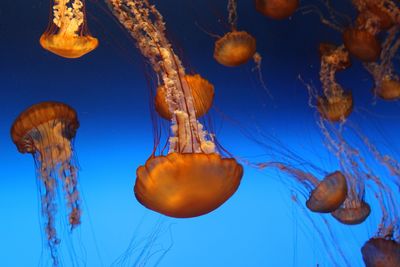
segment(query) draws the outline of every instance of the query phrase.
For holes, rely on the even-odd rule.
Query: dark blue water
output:
[[[38,102],[53,100],[67,103],[77,110],[81,126],[76,137],[75,146],[81,169],[79,181],[84,200],[82,227],[75,235],[75,245],[68,245],[65,241],[60,252],[64,265],[69,266],[71,252],[74,247],[78,258],[88,266],[108,266],[124,252],[133,238],[138,241],[126,255],[132,255],[130,267],[135,264],[135,259],[149,240],[151,233],[159,229],[158,238],[151,250],[160,252],[151,257],[149,267],[168,249],[159,266],[209,267],[312,266],[334,266],[329,255],[341,259],[341,250],[352,266],[363,266],[360,251],[362,244],[374,234],[381,214],[375,203],[370,217],[364,224],[346,228],[330,218],[311,214],[292,201],[291,197],[301,187],[282,182],[286,177],[245,166],[243,181],[237,193],[219,209],[207,215],[192,219],[172,219],[164,217],[146,209],[137,202],[133,194],[136,168],[145,162],[153,148],[152,123],[150,118],[148,85],[143,60],[130,37],[114,19],[103,3],[87,0],[87,6],[90,32],[100,40],[100,47],[79,59],[63,59],[44,50],[39,46],[39,38],[48,23],[49,1],[36,0],[18,1],[2,0],[0,6],[0,200],[1,204],[0,231],[0,266],[47,266],[49,257],[46,248],[42,243],[39,198],[32,156],[19,154],[9,135],[9,130],[15,118],[27,107]],[[322,138],[316,123],[316,111],[308,106],[308,94],[298,75],[319,87],[318,74],[319,70],[318,45],[320,41],[340,42],[340,34],[320,23],[317,15],[304,15],[300,11],[288,20],[280,21],[269,20],[256,12],[251,1],[238,1],[239,28],[247,31],[257,38],[257,50],[263,56],[262,75],[273,98],[271,99],[261,85],[252,63],[236,68],[226,68],[215,62],[212,56],[215,39],[206,34],[202,29],[222,36],[228,29],[226,21],[226,1],[171,1],[153,1],[164,16],[171,41],[188,69],[198,73],[213,83],[216,91],[215,110],[211,111],[216,133],[223,146],[234,155],[257,162],[271,160],[264,149],[242,134],[243,129],[253,132],[259,129],[278,138],[284,146],[298,153],[303,159],[330,171],[337,167],[337,161],[322,144]],[[399,102],[374,101],[371,90],[373,81],[357,61],[338,77],[343,87],[352,91],[356,104],[354,113],[350,119],[361,126],[367,136],[379,147],[398,156],[400,127]],[[343,3],[339,9],[353,16],[354,12],[348,3]],[[335,238],[324,244],[320,236],[329,236],[332,231]],[[63,239],[68,240],[68,227],[64,226]],[[328,228],[322,218],[329,221]],[[312,4],[310,0],[301,5]]]

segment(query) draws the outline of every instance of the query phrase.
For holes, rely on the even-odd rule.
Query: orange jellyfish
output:
[[[195,75],[186,75],[182,78],[186,80],[190,90],[193,97],[193,101],[196,117],[198,118],[206,114],[211,107],[214,97],[214,86],[209,82],[197,74]],[[167,91],[165,86],[160,86],[157,90],[155,98],[155,108],[159,115],[165,119],[171,120],[172,116],[169,110],[168,104],[166,101],[166,97]]]
[[[306,202],[306,205],[309,210],[320,213],[329,213],[336,210],[345,201],[347,193],[347,184],[345,176],[339,171],[328,174],[320,181],[312,174],[290,166],[287,164],[279,162],[267,162],[258,165],[259,168],[273,167],[292,176],[304,186],[310,193]]]
[[[50,21],[47,28],[40,38],[40,43],[43,48],[59,56],[67,58],[79,58],[95,49],[98,45],[98,40],[90,35],[87,25],[84,0],[54,0],[51,4],[52,8],[51,9]]]
[[[388,32],[388,34],[384,42],[382,52],[378,61],[372,63],[364,64],[364,66],[374,79],[374,86],[373,90],[375,94],[385,100],[396,100],[400,98],[400,81],[398,76],[395,72],[395,69],[393,65],[393,60],[400,46],[400,39],[396,38],[399,34],[400,30],[399,26],[393,26]]]
[[[60,243],[55,226],[55,215],[57,210],[56,199],[57,187],[61,182],[69,211],[69,223],[72,229],[79,225],[81,215],[79,193],[77,187],[77,169],[74,159],[72,141],[79,126],[76,111],[64,103],[50,102],[44,102],[32,106],[19,115],[13,124],[11,130],[11,137],[20,152],[32,154],[35,162],[36,172],[44,187],[42,194],[42,213],[45,218],[45,231],[54,266],[58,264],[57,251],[57,245]]]
[[[365,243],[361,250],[363,259],[366,267],[396,267],[400,266],[400,243],[390,239],[378,238],[372,238]]]
[[[323,89],[324,95],[317,98],[317,108],[321,115],[321,116],[330,121],[334,122],[346,119],[351,113],[353,109],[353,100],[351,92],[345,92],[341,86],[336,81],[335,75],[337,71],[347,68],[350,64],[349,54],[343,46],[338,47],[328,44],[321,44],[320,49],[321,60],[320,77]]]
[[[256,10],[262,14],[273,19],[278,19],[278,20],[287,18],[291,16],[297,9],[299,5],[299,0],[256,0],[254,1],[256,8]]]
[[[228,0],[228,8],[229,16],[228,20],[231,27],[231,32],[229,32],[215,42],[214,55],[215,60],[219,63],[225,66],[231,67],[235,67],[244,64],[254,57],[256,50],[256,39],[248,33],[244,31],[237,31],[237,0]]]
[[[195,217],[211,212],[228,200],[236,191],[240,183],[243,173],[243,167],[232,158],[224,158],[218,153],[213,135],[207,132],[204,127],[197,119],[195,107],[196,95],[192,91],[183,66],[165,35],[165,24],[162,16],[155,7],[146,0],[109,0],[109,7],[118,20],[129,32],[136,41],[137,46],[143,55],[149,62],[165,89],[165,99],[171,119],[171,124],[168,142],[168,155],[155,155],[156,148],[144,165],[139,167],[136,172],[137,176],[134,191],[137,200],[147,208],[168,216],[180,218]]]

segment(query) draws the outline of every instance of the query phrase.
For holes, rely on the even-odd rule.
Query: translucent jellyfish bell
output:
[[[380,97],[385,100],[396,100],[400,99],[400,82],[397,78],[385,77],[380,81],[381,82],[375,84],[374,92]]]
[[[273,19],[284,19],[290,17],[297,9],[299,5],[299,0],[255,0],[255,2],[256,10],[262,14]]]
[[[364,262],[367,267],[396,267],[400,266],[400,244],[394,240],[381,238],[372,238],[364,244],[361,250]]]
[[[353,98],[351,92],[343,92],[342,96],[332,97],[328,98],[324,96],[322,97],[318,97],[317,102],[317,108],[320,114],[326,119],[330,121],[335,122],[342,120],[348,117],[352,113],[353,107]]]
[[[48,27],[40,38],[40,43],[43,48],[59,56],[67,58],[78,58],[94,50],[98,45],[98,40],[90,35],[88,30],[85,12],[85,7],[84,0],[55,0],[51,3],[52,11],[50,16],[51,20]]]
[[[360,223],[364,222],[369,215],[370,215],[371,209],[369,205],[369,204],[364,201],[350,203],[346,203],[346,200],[344,206],[337,209],[331,213],[333,217],[343,224],[352,225],[360,224]]]
[[[214,96],[214,86],[209,82],[197,74],[195,75],[187,75],[183,78],[187,82],[193,96],[193,103],[195,110],[197,119],[198,118],[206,114],[211,107],[213,102]],[[173,117],[172,116],[167,103],[165,100],[166,98],[166,90],[165,86],[160,86],[157,90],[155,98],[155,108],[158,114],[162,117],[169,120]]]
[[[345,176],[341,172],[337,171],[326,176],[317,186],[311,193],[309,198],[306,202],[307,208],[315,212],[324,213],[328,213],[334,211],[339,208],[341,204],[345,201],[347,194],[347,184]]]
[[[166,156],[161,156],[150,158],[144,166],[140,166],[137,170],[137,178],[134,190],[137,200],[148,208],[171,217],[184,218],[200,216],[210,212],[216,209],[232,196],[236,192],[243,174],[243,168],[234,159],[226,158],[222,158],[217,154],[209,154],[199,153],[191,154],[171,153]]]
[[[232,67],[238,66],[243,64],[247,62],[252,58],[256,51],[256,40],[251,35],[244,31],[233,31],[229,32],[215,42],[214,57],[216,61],[225,66]]]

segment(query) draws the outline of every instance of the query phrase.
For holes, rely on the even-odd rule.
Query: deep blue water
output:
[[[330,230],[337,236],[335,243],[323,244],[319,238],[330,234],[320,216],[305,212],[291,200],[291,192],[297,188],[282,182],[283,177],[246,166],[243,181],[237,193],[219,209],[207,215],[192,219],[172,219],[161,216],[144,208],[134,199],[133,190],[136,168],[145,162],[153,148],[152,126],[150,118],[148,85],[141,56],[126,32],[117,23],[101,2],[88,0],[87,5],[90,32],[100,40],[100,47],[80,59],[70,60],[61,58],[41,49],[38,40],[47,24],[49,2],[40,0],[15,1],[1,0],[0,7],[0,200],[1,205],[0,230],[0,266],[47,266],[48,254],[41,240],[40,205],[32,156],[19,154],[10,137],[9,131],[14,119],[27,107],[38,102],[53,100],[67,103],[77,110],[81,124],[75,142],[75,148],[81,169],[79,181],[84,198],[84,209],[81,229],[77,234],[77,254],[85,256],[86,266],[108,266],[126,250],[132,238],[143,240],[136,248],[140,250],[159,221],[163,222],[154,251],[171,247],[158,266],[190,267],[203,266],[257,267],[264,266],[334,266],[327,254],[340,258],[338,250],[342,250],[353,266],[363,266],[359,247],[375,233],[380,214],[375,204],[370,217],[364,224],[350,228],[340,225],[328,216]],[[202,31],[198,25],[210,32],[221,35],[226,32],[226,1],[171,1],[153,1],[164,16],[171,39],[187,68],[199,73],[213,83],[216,91],[215,102],[216,109],[211,112],[218,138],[225,148],[234,155],[260,162],[271,159],[266,156],[267,151],[242,134],[243,129],[253,132],[258,129],[275,136],[288,148],[300,154],[302,158],[330,171],[337,167],[337,162],[321,143],[322,138],[315,122],[316,112],[307,105],[308,94],[298,75],[318,86],[319,57],[316,50],[320,41],[340,42],[340,34],[320,24],[317,15],[303,15],[300,11],[286,21],[272,21],[255,12],[252,1],[239,1],[239,28],[249,32],[257,38],[258,51],[263,57],[262,74],[273,99],[261,87],[252,63],[236,68],[225,68],[212,59],[214,39]],[[366,135],[379,147],[398,156],[400,123],[399,102],[373,101],[372,80],[357,61],[352,67],[338,76],[344,87],[352,91],[356,102],[355,112],[350,119],[362,126]],[[69,249],[64,246],[61,253],[65,267],[69,265]],[[338,8],[353,15],[350,5],[345,3]],[[132,255],[131,267],[136,256]],[[151,258],[157,259],[159,253]]]

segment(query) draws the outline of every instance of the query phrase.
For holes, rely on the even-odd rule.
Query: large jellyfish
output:
[[[322,85],[324,94],[325,95],[317,98],[317,108],[321,115],[328,120],[334,122],[343,120],[351,114],[353,107],[353,100],[351,91],[345,92],[339,83],[337,83],[335,76],[336,72],[347,68],[350,64],[350,59],[347,50],[342,46],[337,47],[330,44],[321,44],[320,47],[321,64],[320,71],[320,78]]]
[[[95,49],[98,45],[98,40],[90,35],[87,24],[85,9],[85,0],[54,0],[51,4],[51,9],[50,20],[47,28],[40,38],[40,43],[43,48],[59,56],[67,58],[79,58]]]
[[[256,10],[262,14],[273,19],[284,19],[290,17],[297,9],[299,5],[299,0],[256,0],[254,1],[256,8]]]
[[[245,31],[237,31],[237,0],[228,0],[228,9],[229,15],[228,19],[231,31],[227,33],[222,37],[218,39],[215,43],[214,53],[214,57],[217,62],[225,66],[232,67],[238,66],[243,64],[247,62],[256,55],[257,57],[261,56],[256,52],[256,39]]]
[[[43,184],[44,190],[41,197],[42,203],[42,213],[45,218],[45,230],[48,244],[54,265],[58,265],[57,246],[60,243],[55,226],[55,216],[57,209],[56,200],[57,186],[61,183],[64,192],[69,212],[69,224],[72,230],[79,225],[81,214],[79,194],[77,187],[77,168],[74,162],[72,141],[79,126],[77,115],[74,109],[63,103],[51,102],[44,102],[32,106],[19,115],[12,126],[11,131],[11,136],[19,151],[19,152],[32,154],[35,162],[36,172],[38,177]]]
[[[119,21],[129,32],[136,41],[137,46],[143,55],[147,58],[161,85],[165,87],[165,99],[171,119],[170,136],[168,140],[169,151],[167,155],[155,155],[156,147],[145,164],[137,169],[137,177],[134,189],[135,195],[139,202],[150,209],[168,216],[182,218],[199,216],[215,210],[233,195],[239,186],[243,172],[243,167],[232,158],[223,158],[218,152],[214,140],[214,136],[206,131],[196,116],[195,94],[190,89],[189,80],[184,78],[186,74],[181,62],[165,35],[165,24],[162,16],[155,7],[146,0],[108,0],[109,5],[113,13]]]
[[[388,32],[388,36],[386,37],[380,57],[377,62],[363,64],[374,80],[374,93],[380,97],[385,100],[396,100],[400,98],[400,83],[399,78],[393,66],[393,61],[396,54],[400,46],[399,31],[399,26],[397,25],[391,28]]]

